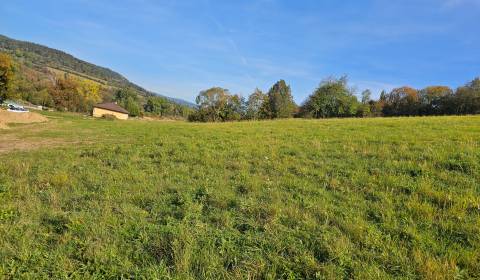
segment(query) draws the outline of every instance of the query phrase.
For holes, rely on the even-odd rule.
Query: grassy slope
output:
[[[177,279],[268,278],[345,278],[410,279],[444,277],[480,278],[480,117],[457,117],[382,119],[355,119],[318,121],[296,120],[251,123],[195,124],[176,122],[114,122],[84,119],[71,115],[54,115],[52,122],[30,130],[0,132],[20,135],[27,140],[51,138],[68,142],[77,139],[81,144],[0,155],[0,276],[55,278],[168,277]]]

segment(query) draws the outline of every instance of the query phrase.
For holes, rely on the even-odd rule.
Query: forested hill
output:
[[[131,82],[126,78],[120,74],[107,68],[99,66],[93,64],[79,59],[62,51],[51,48],[41,45],[29,42],[16,40],[0,35],[0,51],[7,52],[18,60],[22,62],[28,67],[39,69],[48,67],[96,81],[109,86],[121,88],[128,87],[132,88],[140,95],[145,96],[157,95],[162,96],[179,105],[195,106],[191,103],[180,99],[172,98],[150,92],[139,86]]]

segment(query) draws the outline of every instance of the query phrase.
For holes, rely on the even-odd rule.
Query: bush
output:
[[[117,117],[111,114],[106,114],[102,116],[102,119],[110,121],[113,121],[117,120]]]

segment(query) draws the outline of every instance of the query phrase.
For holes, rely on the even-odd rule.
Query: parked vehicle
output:
[[[9,104],[8,107],[7,111],[21,113],[23,113],[30,112],[22,106],[14,106],[16,105]]]

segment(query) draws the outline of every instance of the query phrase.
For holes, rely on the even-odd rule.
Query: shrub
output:
[[[102,116],[102,119],[110,121],[113,121],[117,120],[117,117],[111,114],[106,114]]]

